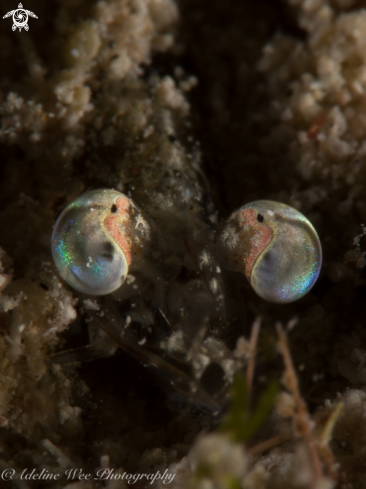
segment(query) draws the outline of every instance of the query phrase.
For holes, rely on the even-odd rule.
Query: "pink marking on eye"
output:
[[[115,203],[117,208],[117,212],[108,216],[105,221],[106,228],[111,236],[114,240],[119,246],[122,250],[126,258],[128,265],[131,265],[132,261],[131,252],[131,244],[129,240],[128,240],[124,231],[125,226],[123,226],[124,222],[130,219],[128,212],[130,205],[130,200],[126,197],[118,197]]]
[[[248,278],[249,277],[253,266],[259,256],[271,241],[273,233],[270,227],[264,223],[257,222],[257,214],[252,208],[248,208],[240,211],[240,220],[239,225],[243,228],[244,234],[244,239],[241,244],[241,247],[244,248],[246,258],[245,259],[245,272]]]

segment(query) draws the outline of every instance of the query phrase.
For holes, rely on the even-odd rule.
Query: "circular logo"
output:
[[[13,14],[13,19],[14,25],[13,23],[12,29],[14,30],[17,28],[22,29],[20,28],[25,28],[26,30],[28,19],[28,14],[26,10],[20,8],[20,9],[15,10]]]

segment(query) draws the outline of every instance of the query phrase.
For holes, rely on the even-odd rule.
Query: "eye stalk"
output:
[[[295,301],[305,295],[314,285],[320,272],[322,261],[322,251],[319,238],[313,226],[305,216],[295,209],[287,205],[273,201],[259,200],[243,206],[232,214],[228,219],[221,224],[217,236],[217,248],[220,260],[225,267],[231,270],[240,272],[244,274],[257,294],[264,299],[276,303],[287,303]]]
[[[123,284],[131,266],[138,267],[150,239],[150,224],[133,202],[133,201],[123,194],[113,190],[103,189],[84,193],[63,210],[54,227],[51,244],[53,259],[62,278],[72,287],[81,292],[93,295],[104,295],[113,292]]]

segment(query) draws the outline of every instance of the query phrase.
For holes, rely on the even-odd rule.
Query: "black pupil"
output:
[[[264,221],[264,217],[260,214],[258,214],[257,217],[258,222],[263,222]]]
[[[114,203],[111,208],[111,212],[114,213],[118,212],[117,211],[117,207]]]
[[[102,257],[109,261],[113,261],[114,255],[114,249],[113,245],[109,242],[108,241],[103,243],[103,248],[104,254],[103,252]]]

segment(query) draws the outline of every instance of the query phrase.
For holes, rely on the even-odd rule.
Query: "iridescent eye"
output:
[[[72,287],[81,292],[96,295],[103,295],[113,292],[122,285],[126,277],[133,258],[141,254],[146,243],[149,239],[150,227],[140,211],[128,197],[116,191],[104,189],[87,192],[79,197],[67,207],[63,211],[56,222],[52,236],[52,255],[61,277]]]
[[[227,268],[244,273],[253,288],[262,298],[275,303],[287,303],[299,299],[309,291],[317,280],[320,271],[322,260],[322,254],[321,245],[317,234],[311,223],[298,211],[287,205],[272,201],[261,200],[245,205],[231,215],[220,227],[217,238],[217,247],[220,259]]]

